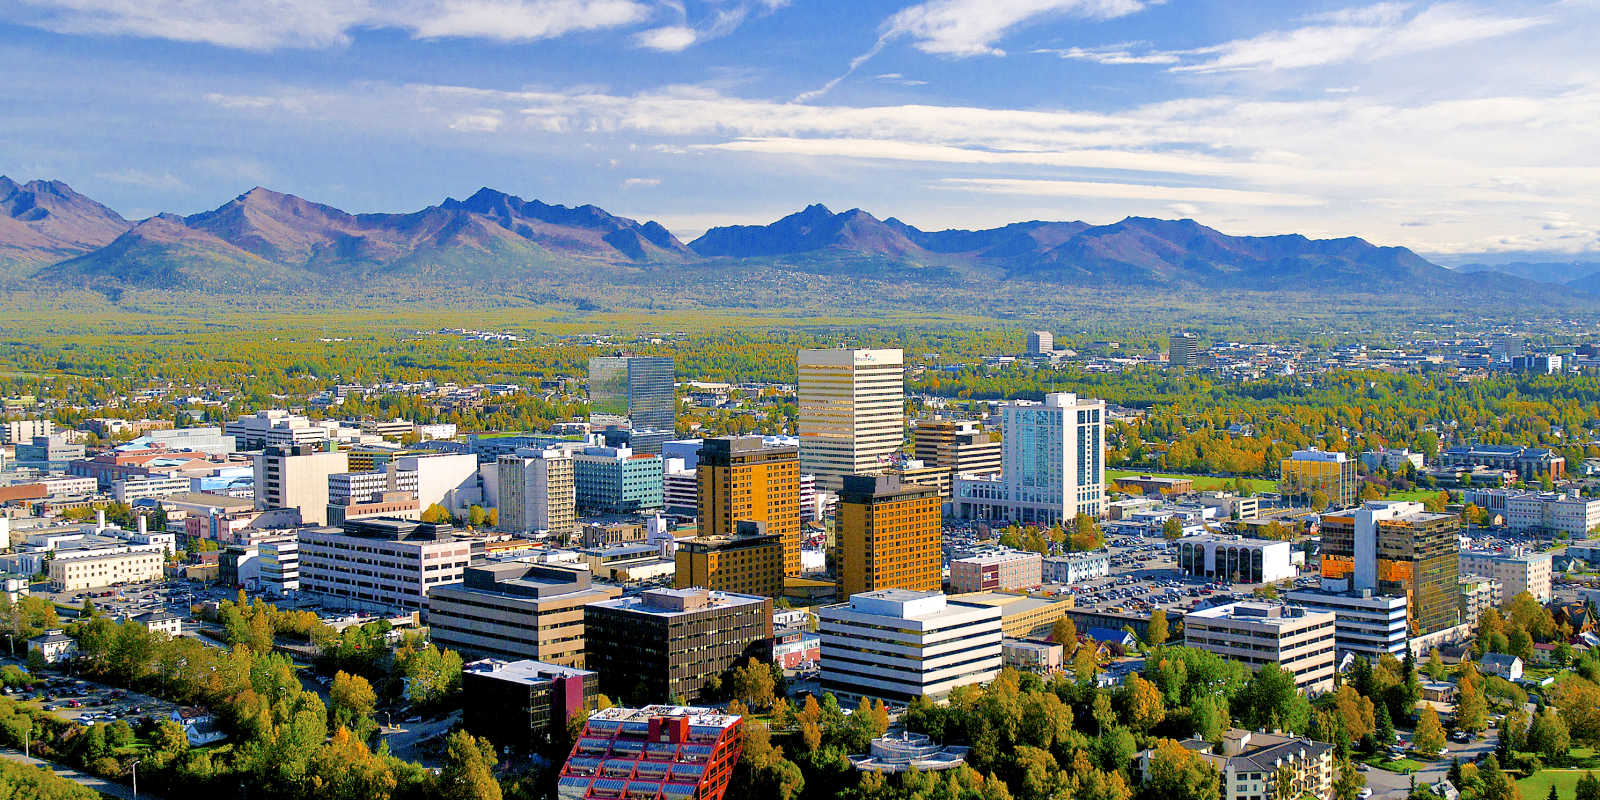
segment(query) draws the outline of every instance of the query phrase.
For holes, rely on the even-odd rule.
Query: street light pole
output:
[[[137,765],[141,762],[138,760],[134,760],[131,765],[132,777],[132,792],[133,800],[137,800],[138,795],[137,788]]]
[[[32,721],[30,716],[29,727],[25,730],[25,758],[31,758],[30,752],[31,740],[31,733]]]

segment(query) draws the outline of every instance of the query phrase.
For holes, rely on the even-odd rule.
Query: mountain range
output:
[[[1312,291],[1339,295],[1400,290],[1416,294],[1482,292],[1482,280],[1433,264],[1405,248],[1376,246],[1358,238],[1314,240],[1296,234],[1248,238],[1227,235],[1194,221],[1130,217],[1112,224],[1028,221],[991,229],[923,231],[892,217],[882,220],[858,208],[836,213],[818,203],[767,225],[714,227],[686,245],[661,225],[613,215],[597,207],[551,205],[484,188],[464,200],[449,199],[415,212],[354,214],[258,186],[211,211],[185,216],[164,213],[134,223],[58,181],[15,182],[0,176],[0,289],[42,285],[65,288],[187,290],[266,293],[336,286],[355,291],[391,285],[468,288],[587,285],[669,287],[676,291],[716,285],[728,292],[779,273],[803,281],[878,281],[935,293],[1033,285]],[[1504,275],[1497,290],[1524,299],[1572,295],[1524,275]]]

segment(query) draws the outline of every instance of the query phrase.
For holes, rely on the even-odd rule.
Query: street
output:
[[[1447,743],[1447,756],[1437,760],[1420,762],[1426,767],[1411,775],[1404,775],[1375,768],[1371,768],[1363,773],[1367,781],[1367,786],[1373,790],[1372,800],[1394,800],[1405,797],[1409,793],[1412,777],[1416,778],[1416,784],[1420,787],[1426,786],[1446,777],[1452,760],[1458,757],[1463,764],[1477,762],[1495,750],[1496,734],[1492,729],[1482,738],[1467,744]]]
[[[20,752],[0,747],[0,757],[16,762],[49,767],[56,775],[76,782],[103,795],[128,800],[132,800],[136,797],[129,786],[109,781],[56,764],[25,756]],[[162,800],[159,796],[144,791],[139,796],[152,800]]]

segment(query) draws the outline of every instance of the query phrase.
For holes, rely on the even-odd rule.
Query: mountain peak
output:
[[[78,193],[63,181],[36,179],[20,185],[7,176],[0,176],[0,220],[6,220],[5,235],[0,237],[0,260],[32,265],[57,261],[107,245],[131,227],[130,223],[112,210]]]

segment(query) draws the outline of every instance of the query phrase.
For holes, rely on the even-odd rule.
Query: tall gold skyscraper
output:
[[[837,555],[836,560],[838,595],[841,599],[859,593],[891,588],[918,591],[938,591],[941,587],[941,496],[935,487],[903,483],[891,476],[846,476],[844,480],[837,515]]]
[[[818,489],[838,491],[845,475],[881,472],[889,458],[901,450],[904,440],[904,363],[901,349],[823,349],[798,352],[798,428],[803,471],[816,477]]]
[[[801,573],[800,468],[797,448],[790,446],[766,446],[761,436],[706,438],[701,447],[697,469],[699,533],[701,537],[733,536],[740,521],[763,522],[767,535],[779,535],[783,543],[784,574],[797,575]]]
[[[1324,588],[1358,591],[1371,590],[1378,594],[1407,597],[1407,610],[1412,635],[1433,633],[1459,624],[1460,519],[1454,514],[1427,512],[1421,503],[1398,501],[1370,501],[1351,511],[1326,515],[1321,520],[1320,570]]]

